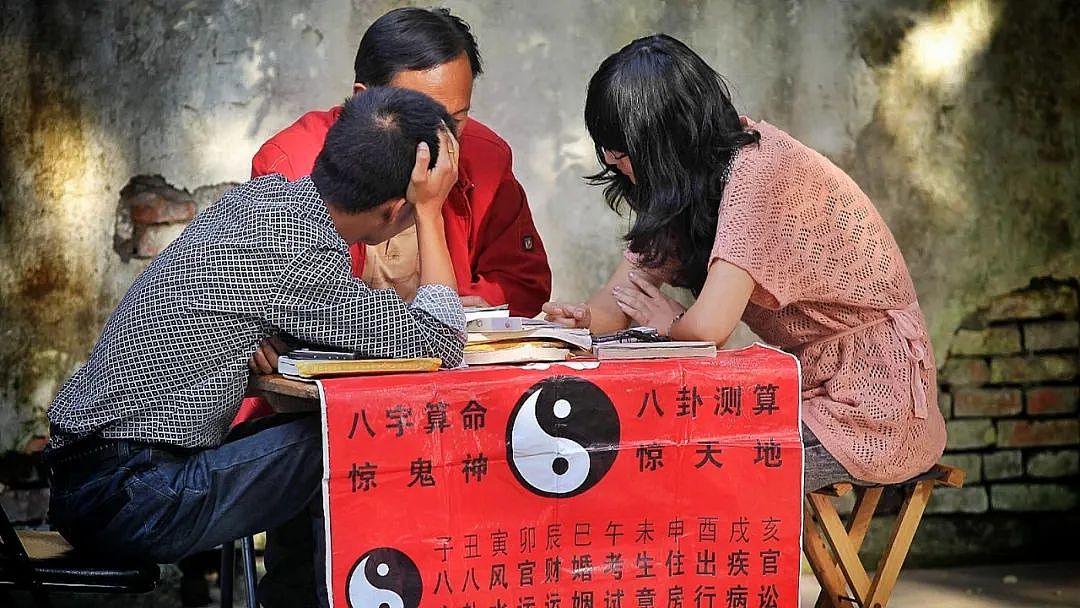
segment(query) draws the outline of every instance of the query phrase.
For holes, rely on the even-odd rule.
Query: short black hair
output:
[[[482,73],[481,59],[475,38],[466,22],[443,8],[430,8],[405,7],[392,10],[380,17],[367,29],[359,45],[354,64],[355,82],[371,86],[385,86],[401,71],[427,70],[454,60],[464,52],[469,60],[473,77]]]
[[[393,87],[372,87],[346,100],[339,118],[329,130],[324,145],[315,162],[311,177],[323,200],[348,213],[355,213],[371,209],[389,200],[405,196],[415,162],[417,144],[425,141],[431,151],[430,167],[434,166],[439,153],[438,130],[451,123],[451,119],[442,105],[422,93]]]

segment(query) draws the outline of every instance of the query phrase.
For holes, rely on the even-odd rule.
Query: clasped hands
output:
[[[665,294],[638,272],[629,272],[629,284],[614,286],[611,290],[611,295],[619,309],[637,325],[655,328],[664,335],[668,335],[674,320],[685,311],[685,307]],[[543,305],[546,320],[558,323],[568,327],[590,328],[593,321],[591,308],[587,303],[577,304],[561,302],[549,302]]]

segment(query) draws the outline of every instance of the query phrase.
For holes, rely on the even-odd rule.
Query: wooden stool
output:
[[[955,488],[962,487],[965,474],[963,470],[939,463],[925,474],[892,486],[854,486],[849,483],[839,483],[808,493],[804,506],[803,549],[822,589],[815,608],[885,608],[905,559],[931,493],[936,484]],[[858,554],[883,490],[887,487],[900,487],[904,494],[904,500],[888,542],[871,580]],[[832,497],[842,496],[853,491],[856,495],[856,503],[846,525],[842,522],[832,501]]]

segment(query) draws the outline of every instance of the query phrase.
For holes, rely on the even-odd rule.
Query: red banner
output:
[[[500,367],[395,376],[338,378],[324,381],[328,578],[333,606],[357,608],[704,608],[797,606],[800,562],[802,452],[799,429],[799,370],[793,356],[757,346],[707,359],[603,362],[591,370],[554,365],[544,370]]]

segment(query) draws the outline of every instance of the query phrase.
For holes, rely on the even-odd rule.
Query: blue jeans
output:
[[[213,449],[189,450],[122,440],[89,439],[45,452],[52,483],[49,520],[79,550],[172,563],[181,558],[260,531],[268,531],[266,554],[267,574],[259,584],[259,598],[264,606],[327,606],[320,486],[322,475],[321,423],[317,415],[300,417],[272,417],[260,422],[262,429]]]

